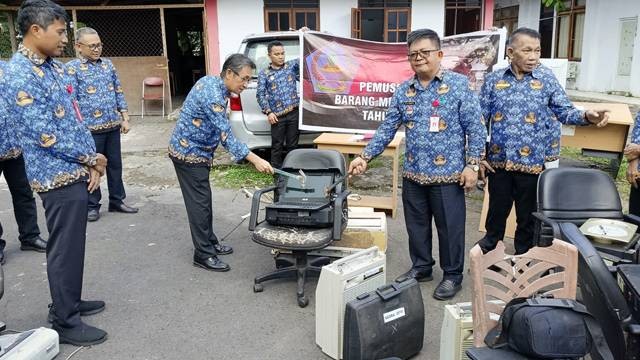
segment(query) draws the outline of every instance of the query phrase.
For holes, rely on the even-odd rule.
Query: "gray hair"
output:
[[[229,56],[225,61],[222,67],[221,71],[220,76],[224,76],[224,73],[228,70],[230,70],[237,74],[245,67],[248,66],[252,69],[257,69],[255,63],[248,57],[243,54],[237,53]]]
[[[88,35],[98,35],[98,33],[95,29],[88,27],[83,27],[76,30],[75,35],[75,41],[78,42],[83,36]]]

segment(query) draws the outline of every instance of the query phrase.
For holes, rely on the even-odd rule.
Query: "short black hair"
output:
[[[541,36],[539,32],[533,29],[524,27],[521,27],[512,32],[512,33],[509,37],[507,45],[509,46],[513,44],[517,38],[518,37],[522,35],[525,35],[535,39],[541,40]]]
[[[60,20],[67,22],[68,18],[67,14],[63,7],[49,0],[25,0],[19,8],[17,17],[18,29],[22,36],[26,35],[30,27],[35,24],[45,29],[55,21]]]
[[[413,31],[408,35],[407,40],[407,45],[409,48],[412,44],[414,42],[421,39],[427,39],[432,41],[437,47],[439,50],[441,47],[441,41],[439,35],[434,31],[430,29],[419,29]]]
[[[226,70],[230,70],[237,74],[246,66],[248,66],[252,69],[256,69],[255,63],[248,57],[243,54],[237,53],[229,56],[225,61],[222,68],[220,75],[223,77]]]
[[[269,42],[267,46],[268,53],[270,54],[273,47],[283,47],[283,44],[279,41],[275,40],[270,42]]]

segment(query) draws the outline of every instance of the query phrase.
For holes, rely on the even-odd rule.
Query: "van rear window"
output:
[[[252,41],[248,43],[245,49],[245,55],[254,61],[256,65],[256,70],[253,75],[255,77],[262,70],[268,67],[270,61],[267,54],[267,46],[273,39],[266,39],[258,41]],[[298,39],[283,39],[279,41],[284,45],[285,51],[285,60],[288,61],[294,59],[299,58],[299,43]]]

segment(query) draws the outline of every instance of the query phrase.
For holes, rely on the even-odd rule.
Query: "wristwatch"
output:
[[[475,164],[467,164],[467,168],[468,167],[474,171],[474,172],[478,172],[479,170],[479,165]]]

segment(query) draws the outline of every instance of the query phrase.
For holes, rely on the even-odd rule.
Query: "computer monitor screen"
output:
[[[334,177],[334,173],[326,172],[305,172],[306,178],[303,185],[299,178],[295,179],[287,176],[285,180],[285,192],[280,194],[280,200],[294,200],[307,201],[302,199],[316,200],[327,199],[328,197],[326,190],[332,185]],[[300,175],[297,173],[291,173],[294,175]]]

